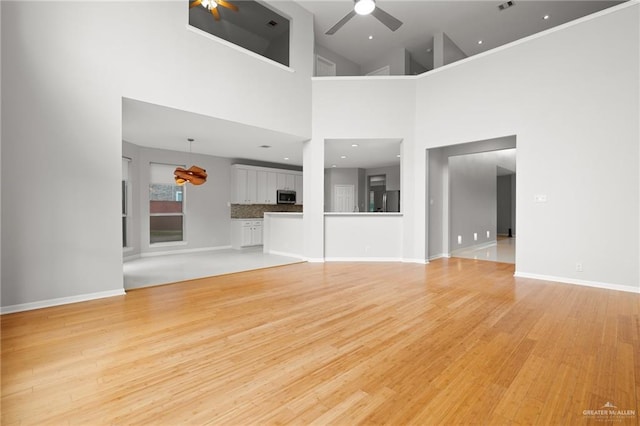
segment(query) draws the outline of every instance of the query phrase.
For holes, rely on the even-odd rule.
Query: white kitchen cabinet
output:
[[[295,190],[295,176],[293,173],[279,172],[277,175],[277,190]]]
[[[277,190],[287,190],[296,191],[297,195],[296,200],[296,204],[302,204],[302,184],[303,178],[302,172],[254,166],[233,164],[231,170],[231,203],[236,204],[277,204]]]
[[[231,244],[233,249],[239,249],[246,247],[261,245],[263,244],[263,220],[257,219],[243,219],[241,220],[232,220],[231,233]]]
[[[277,173],[275,172],[261,170],[257,172],[257,204],[277,204],[277,198],[276,200],[277,190]]]
[[[257,171],[253,169],[242,168],[238,167],[232,167],[232,186],[234,190],[232,196],[232,202],[238,204],[252,204],[257,203]]]

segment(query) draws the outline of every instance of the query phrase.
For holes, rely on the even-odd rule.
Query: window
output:
[[[129,215],[129,192],[130,158],[122,157],[122,181],[121,185],[122,199],[122,247],[125,248],[129,246],[128,234],[129,230],[129,224],[130,220]]]
[[[158,243],[177,242],[184,240],[184,194],[185,188],[175,184],[173,172],[178,165],[170,165],[164,164],[150,163],[150,185],[149,189],[150,209],[150,244]]]

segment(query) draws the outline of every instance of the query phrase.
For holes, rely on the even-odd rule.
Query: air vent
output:
[[[271,146],[269,145],[261,145],[258,147],[263,148],[267,149],[265,148],[271,148]]]
[[[508,1],[508,2],[498,5],[499,10],[504,10],[514,5],[514,2],[512,1]]]
[[[277,26],[278,24],[279,23],[273,20],[270,20],[267,24],[268,26],[273,27]]]

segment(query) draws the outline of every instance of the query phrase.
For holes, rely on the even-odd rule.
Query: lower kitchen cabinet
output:
[[[263,220],[259,219],[249,219],[247,220],[243,219],[241,220],[232,220],[231,231],[231,242],[232,248],[237,249],[245,247],[255,246],[263,244]]]

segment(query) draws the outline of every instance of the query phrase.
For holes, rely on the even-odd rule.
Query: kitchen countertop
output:
[[[327,216],[383,216],[403,216],[403,213],[399,212],[325,212],[324,215]]]

